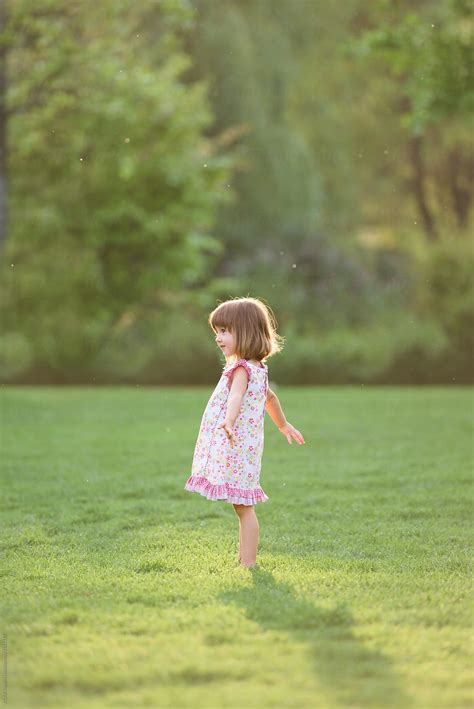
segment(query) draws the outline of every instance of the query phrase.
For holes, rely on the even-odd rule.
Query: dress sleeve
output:
[[[231,378],[235,370],[239,367],[244,367],[249,381],[251,377],[251,369],[246,360],[242,359],[234,363],[230,369],[224,372],[224,374],[228,379],[228,384],[230,388],[231,382]]]

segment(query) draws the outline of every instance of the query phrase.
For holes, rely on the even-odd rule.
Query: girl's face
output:
[[[230,357],[234,355],[236,351],[235,348],[235,340],[233,335],[227,328],[223,327],[218,327],[216,333],[216,343],[221,349],[225,357]]]

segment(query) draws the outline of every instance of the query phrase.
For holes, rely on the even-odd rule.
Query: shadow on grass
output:
[[[388,658],[377,649],[367,648],[354,632],[354,620],[348,608],[343,604],[330,609],[317,607],[312,603],[296,595],[291,585],[276,581],[272,574],[257,567],[251,570],[254,585],[234,591],[226,591],[219,595],[224,602],[242,607],[249,619],[259,624],[263,630],[283,631],[299,641],[307,643],[313,663],[315,673],[320,683],[334,700],[348,706],[361,707],[411,707],[412,703],[401,687]]]

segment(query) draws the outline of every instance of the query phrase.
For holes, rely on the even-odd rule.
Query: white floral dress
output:
[[[198,493],[211,500],[222,500],[234,504],[253,505],[269,500],[260,485],[261,461],[264,443],[264,422],[268,382],[268,369],[265,364],[255,365],[242,358],[225,369],[204,411],[194,453],[191,474],[186,483],[184,490]],[[247,372],[248,382],[241,404],[240,410],[233,427],[234,437],[234,446],[232,447],[223,428],[217,429],[218,425],[224,421],[233,373],[238,366],[243,366]]]

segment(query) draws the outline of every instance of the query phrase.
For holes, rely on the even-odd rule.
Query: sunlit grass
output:
[[[212,389],[122,388],[10,388],[2,392],[3,524],[3,629],[8,645],[8,702],[12,707],[71,706],[230,707],[376,707],[472,707],[470,570],[472,494],[472,390],[457,388],[289,388],[277,390],[288,418],[305,436],[306,446],[289,445],[267,417],[261,483],[270,500],[256,507],[260,523],[259,568],[253,571],[237,566],[238,521],[231,505],[184,491],[202,412]]]

